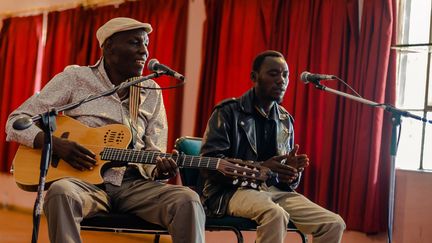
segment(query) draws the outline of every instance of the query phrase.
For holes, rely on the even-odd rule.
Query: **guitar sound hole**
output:
[[[108,145],[109,144],[120,144],[123,140],[125,136],[125,135],[124,131],[115,131],[109,130],[105,133],[104,138],[104,144]]]

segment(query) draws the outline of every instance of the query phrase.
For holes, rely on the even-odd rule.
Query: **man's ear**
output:
[[[110,38],[106,39],[103,45],[103,52],[108,54],[109,53],[111,52],[112,46],[112,40],[113,39]]]
[[[256,71],[252,71],[250,74],[250,78],[254,83],[257,79],[257,75],[258,75]]]

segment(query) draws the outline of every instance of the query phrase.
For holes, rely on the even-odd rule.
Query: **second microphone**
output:
[[[304,81],[305,84],[310,83],[308,82],[316,83],[320,81],[321,80],[330,80],[335,79],[335,77],[334,75],[320,74],[315,74],[305,71],[301,73],[300,78],[300,79]]]

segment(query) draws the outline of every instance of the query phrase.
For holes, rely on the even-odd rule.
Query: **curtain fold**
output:
[[[70,9],[62,11],[56,11],[48,13],[48,21],[46,42],[44,50],[42,77],[42,87],[51,79],[68,65],[73,64],[88,64],[85,62],[78,62],[77,57],[77,50],[80,50],[82,37],[86,32],[81,28],[85,28],[85,11],[80,7],[78,8]]]
[[[200,90],[199,106],[196,124],[196,136],[202,136],[205,129],[205,125],[214,105],[226,98],[238,96],[252,86],[249,77],[252,59],[257,53],[266,49],[278,50],[286,56],[290,70],[290,82],[283,104],[295,118],[296,142],[300,144],[300,152],[309,154],[311,165],[306,169],[299,191],[317,203],[340,214],[346,220],[348,228],[369,233],[385,231],[386,227],[387,203],[389,172],[389,142],[391,123],[383,111],[342,97],[315,89],[312,85],[304,85],[299,79],[300,73],[306,70],[315,73],[329,73],[341,77],[365,98],[378,102],[394,104],[395,76],[395,55],[390,53],[391,40],[395,37],[395,4],[393,0],[379,1],[365,1],[360,23],[358,0],[310,1],[289,1],[277,0],[267,1],[253,0],[249,1],[215,0],[206,0],[207,19],[205,23],[204,50],[204,62],[202,68]],[[334,81],[329,81],[323,84],[331,88],[351,93],[347,88]]]
[[[18,144],[6,142],[6,135],[4,131],[8,115],[30,96],[34,94],[35,80],[39,43],[41,37],[42,27],[42,15],[27,17],[13,17],[4,20],[2,29],[0,35],[0,90],[1,94],[0,99],[1,104],[0,121],[0,127],[4,128],[0,135],[0,171],[8,172]]]

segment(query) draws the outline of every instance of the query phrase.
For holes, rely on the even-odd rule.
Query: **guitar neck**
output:
[[[187,155],[183,154],[177,155],[172,154],[153,151],[147,151],[127,149],[123,149],[108,147],[103,149],[101,153],[101,159],[108,161],[115,161],[136,163],[151,164],[156,164],[156,159],[158,156],[162,158],[172,158],[176,162],[179,167],[190,168],[195,168],[218,169],[219,158],[204,157]]]

